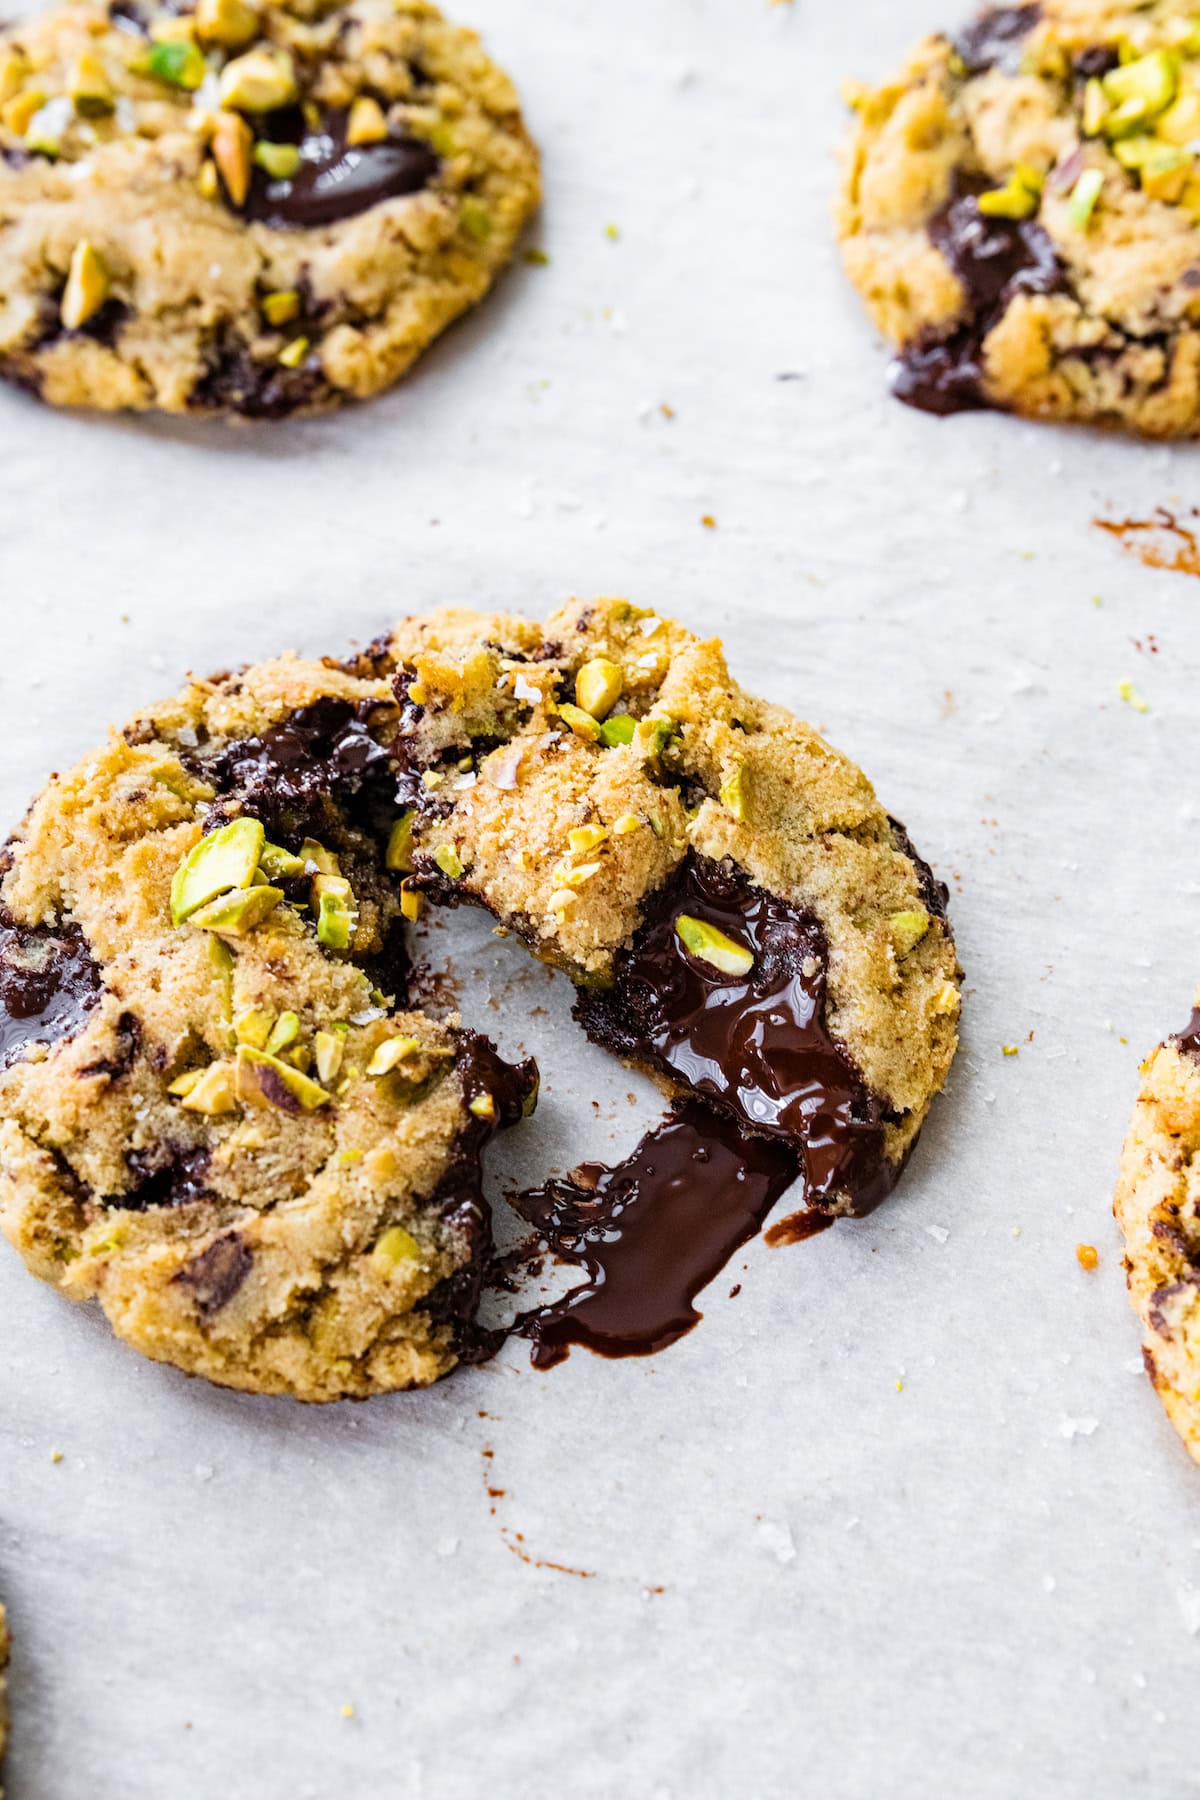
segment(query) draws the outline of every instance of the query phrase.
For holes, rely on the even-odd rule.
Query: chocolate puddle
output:
[[[589,1170],[596,1187],[558,1180],[513,1198],[514,1207],[543,1237],[555,1255],[586,1270],[587,1282],[560,1300],[521,1316],[512,1329],[532,1341],[532,1364],[545,1370],[564,1360],[574,1344],[610,1358],[650,1355],[679,1340],[701,1319],[692,1302],[742,1245],[757,1233],[774,1203],[799,1175],[799,1157],[788,1146],[744,1135],[734,1123],[695,1101],[676,1106],[663,1124],[649,1132],[626,1160],[612,1169]]]
[[[1190,1020],[1184,1031],[1176,1036],[1173,1041],[1181,1053],[1200,1061],[1200,1006],[1193,1010]]]
[[[74,925],[32,928],[18,925],[9,914],[0,909],[0,1070],[20,1059],[32,1043],[50,1045],[79,1031],[102,993],[99,972],[82,932]]]
[[[430,186],[441,166],[439,157],[426,141],[406,136],[350,147],[345,140],[346,114],[330,111],[315,130],[309,127],[296,107],[263,119],[261,135],[272,142],[296,144],[303,162],[294,178],[278,181],[255,167],[243,213],[248,219],[279,229],[312,229],[346,220],[383,201],[419,192]]]

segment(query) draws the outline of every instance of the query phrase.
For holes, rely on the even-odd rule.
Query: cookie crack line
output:
[[[536,1065],[506,1062],[479,1032],[419,1010],[405,934],[428,900],[480,906],[576,985],[576,1018],[594,1042],[652,1075],[673,1106],[619,1167],[582,1169],[514,1201],[547,1249],[585,1274],[575,1293],[516,1321],[544,1368],[581,1343],[610,1357],[662,1349],[697,1322],[695,1298],[795,1181],[808,1208],[774,1229],[772,1241],[797,1241],[835,1218],[872,1211],[898,1178],[955,1051],[960,979],[942,888],[859,771],[800,721],[737,686],[718,645],[624,601],[573,602],[541,626],[512,616],[450,611],[411,619],[349,663],[282,660],[189,684],[46,789],[3,855],[0,877],[0,1225],[33,1270],[75,1300],[97,1299],[118,1333],[144,1353],[228,1385],[321,1401],[425,1384],[500,1345],[477,1317],[495,1259],[480,1162],[489,1137],[529,1116],[537,1097]]]
[[[940,415],[989,406],[1037,417],[1122,427],[1153,437],[1196,436],[1200,423],[1200,29],[1174,0],[1157,0],[1134,11],[1046,3],[985,10],[958,35],[925,39],[891,83],[847,91],[857,118],[846,149],[837,212],[846,267],[878,327],[899,351],[889,375],[893,393],[914,406]]]
[[[262,420],[321,411],[390,387],[451,322],[486,296],[540,202],[540,163],[510,80],[483,53],[474,33],[449,23],[425,0],[399,0],[382,11],[369,0],[344,0],[315,18],[301,0],[195,0],[194,6],[76,4],[0,30],[0,372],[52,403]]]

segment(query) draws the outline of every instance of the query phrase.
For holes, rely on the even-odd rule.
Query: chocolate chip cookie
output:
[[[77,3],[0,32],[0,371],[55,404],[271,419],[372,395],[394,383],[442,330],[487,292],[539,201],[539,165],[511,83],[482,51],[475,34],[451,25],[425,0],[185,0],[112,0],[107,10]]]
[[[0,1225],[33,1270],[76,1300],[98,1299],[116,1332],[146,1355],[234,1387],[321,1401],[425,1384],[447,1372],[467,1347],[492,1240],[479,1182],[480,1148],[533,1104],[534,1066],[507,1066],[478,1034],[426,1018],[406,1005],[405,898],[386,861],[398,809],[393,741],[401,715],[389,683],[289,659],[188,687],[176,699],[150,709],[42,793],[5,854],[0,896]]]
[[[1200,1162],[1200,1006],[1182,1032],[1163,1043],[1143,1064],[1141,1088],[1123,1151],[1114,1211],[1125,1237],[1127,1276],[1131,1301],[1143,1325],[1143,1355],[1148,1373],[1168,1414],[1194,1458],[1200,1461]]]
[[[938,414],[989,405],[1034,417],[1119,427],[1164,439],[1200,432],[1200,20],[1187,0],[1135,5],[1114,0],[1044,0],[986,10],[956,36],[936,35],[919,44],[895,79],[874,91],[851,91],[856,121],[846,155],[837,215],[846,267],[880,331],[898,347],[891,383],[899,398]]]

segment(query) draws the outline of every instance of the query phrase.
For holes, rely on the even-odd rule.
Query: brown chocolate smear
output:
[[[1167,507],[1157,507],[1149,518],[1112,520],[1096,516],[1093,522],[1096,527],[1116,538],[1124,549],[1136,555],[1146,566],[1200,577],[1200,542],[1195,528],[1186,525]],[[1194,509],[1191,516],[1200,517]]]
[[[831,1038],[825,1023],[827,951],[820,925],[752,883],[742,870],[691,854],[655,900],[631,950],[620,957],[612,988],[580,992],[574,1012],[594,1041],[642,1064],[649,1064],[727,1112],[745,1131],[781,1140],[801,1155],[808,1203],[825,1211],[838,1196],[848,1196],[854,1213],[869,1213],[890,1191],[897,1173],[883,1153],[884,1102],[870,1091],[846,1051]],[[675,927],[681,914],[710,925],[754,953],[754,965],[746,977],[725,974],[684,949]]]
[[[101,994],[100,974],[81,929],[75,925],[27,927],[18,923],[8,911],[0,908],[0,1070],[20,1059],[32,1043],[49,1045],[78,1033]]]
[[[999,64],[1015,69],[1019,58],[1018,46],[1038,22],[1041,16],[1041,7],[1038,3],[987,9],[953,40],[956,51],[970,75],[981,73]]]
[[[1185,1029],[1172,1040],[1180,1052],[1200,1061],[1200,1007],[1193,1010],[1191,1017]]]
[[[294,139],[285,126],[274,125],[275,141],[296,141],[302,160],[300,171],[290,180],[276,180],[255,168],[244,211],[248,219],[279,229],[313,229],[347,219],[387,200],[419,192],[430,186],[441,167],[438,155],[425,140],[404,136],[353,147],[345,142],[346,115],[329,111],[318,130],[305,129]],[[273,134],[273,119],[265,120],[265,135]]]
[[[930,238],[961,282],[970,306],[970,318],[947,338],[925,331],[903,348],[891,367],[891,392],[907,404],[941,416],[990,406],[984,387],[983,347],[986,337],[1018,294],[1050,294],[1065,287],[1065,274],[1048,234],[1034,221],[993,218],[980,212],[975,192],[961,192],[937,212],[927,225]]]
[[[783,1143],[746,1136],[733,1121],[694,1101],[681,1104],[616,1168],[587,1172],[595,1187],[556,1181],[513,1198],[514,1207],[542,1236],[556,1256],[585,1270],[587,1282],[559,1301],[522,1316],[513,1329],[533,1342],[533,1366],[545,1370],[564,1360],[574,1344],[610,1358],[649,1355],[679,1340],[701,1319],[693,1300],[744,1243],[756,1234],[773,1205],[801,1171],[796,1151]]]
[[[192,1147],[168,1139],[144,1150],[127,1152],[126,1158],[133,1184],[122,1194],[106,1196],[102,1203],[114,1209],[140,1211],[161,1207],[178,1207],[210,1196],[212,1191],[207,1181],[211,1152],[205,1147]]]

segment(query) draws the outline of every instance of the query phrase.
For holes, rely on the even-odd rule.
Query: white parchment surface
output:
[[[983,415],[938,423],[886,398],[883,354],[841,278],[827,218],[842,75],[882,76],[932,17],[932,1],[469,0],[491,46],[517,76],[546,156],[545,267],[524,266],[391,397],[323,422],[247,431],[55,416],[19,394],[0,393],[0,813],[14,823],[41,782],[186,671],[369,640],[401,612],[445,602],[546,611],[572,593],[619,592],[724,636],[739,677],[818,723],[865,768],[949,886],[968,987],[962,1054],[901,1191],[875,1218],[786,1251],[753,1244],[703,1298],[703,1325],[658,1359],[530,1371],[524,1344],[428,1393],[318,1411],[228,1395],[144,1362],[0,1253],[0,1586],[16,1634],[9,1800],[542,1800],[792,1800],[997,1800],[1200,1793],[1193,1718],[1200,1649],[1200,1482],[1142,1376],[1109,1198],[1140,1055],[1186,1018],[1200,967],[1195,762],[1200,583],[1145,569],[1092,527],[1093,515],[1200,501],[1195,450],[1156,448]],[[455,962],[469,1019],[541,1057],[546,1079],[537,1122],[493,1153],[491,1188],[630,1147],[655,1110],[645,1091],[577,1038],[564,984],[468,919],[433,935]],[[1100,1249],[1094,1275],[1076,1265],[1079,1241]]]

